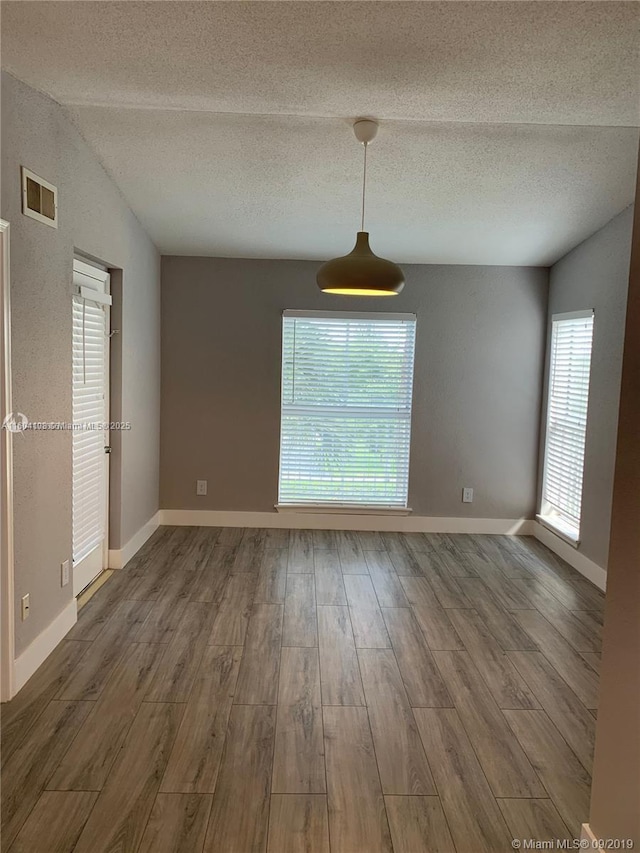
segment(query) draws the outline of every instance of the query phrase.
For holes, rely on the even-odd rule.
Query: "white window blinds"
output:
[[[75,294],[73,298],[72,331],[73,354],[72,373],[73,429],[72,445],[73,477],[72,484],[73,540],[72,545],[74,565],[78,563],[104,540],[105,534],[105,501],[106,493],[105,432],[101,429],[87,428],[91,425],[102,425],[107,419],[105,394],[106,348],[106,317],[104,305]]]
[[[319,312],[285,312],[283,320],[282,395],[279,493],[279,504],[315,504],[407,507],[412,393],[416,321],[414,315],[362,314]]]
[[[549,384],[542,503],[541,514],[572,539],[579,539],[581,507],[593,326],[593,311],[556,315],[552,319]]]

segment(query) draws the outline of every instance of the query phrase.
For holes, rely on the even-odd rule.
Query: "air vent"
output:
[[[52,227],[57,228],[57,188],[23,166],[21,170],[22,180],[22,213]]]

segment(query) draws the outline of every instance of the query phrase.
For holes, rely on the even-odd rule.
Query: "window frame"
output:
[[[591,375],[593,355],[593,346],[595,327],[595,313],[593,309],[584,309],[575,311],[555,313],[551,315],[548,344],[547,388],[542,459],[542,478],[539,507],[536,519],[555,534],[575,548],[579,546],[581,533],[584,484],[584,473],[586,457],[586,443],[588,427],[589,408],[591,393]],[[585,450],[582,460],[582,479],[580,497],[580,513],[577,530],[572,525],[561,509],[557,507],[546,497],[547,487],[551,404],[553,391],[554,352],[554,324],[578,319],[591,319],[592,324],[587,387],[586,410],[584,433]]]
[[[416,313],[312,310],[284,309],[282,313],[281,331],[280,399],[279,463],[278,468],[278,502],[274,505],[278,512],[324,513],[329,514],[341,513],[348,514],[408,515],[413,511],[408,504],[411,450],[411,440],[413,409],[413,397],[415,377],[415,347],[417,335],[417,317]],[[361,503],[309,501],[299,502],[281,502],[282,442],[283,435],[284,395],[284,340],[285,322],[287,318],[314,319],[381,321],[387,320],[412,322],[414,325],[413,356],[410,391],[410,406],[407,419],[409,424],[409,444],[407,456],[407,492],[404,506],[395,504]],[[335,408],[343,408],[344,414],[348,412],[349,406]]]

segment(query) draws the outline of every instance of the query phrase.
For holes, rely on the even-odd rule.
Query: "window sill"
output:
[[[536,517],[537,521],[568,544],[577,549],[580,543],[580,540],[578,535],[573,534],[561,526],[561,524],[551,517],[538,514]]]
[[[319,504],[275,504],[277,512],[317,513],[324,514],[343,514],[366,515],[395,515],[406,516],[412,514],[412,509],[407,507],[359,505]]]

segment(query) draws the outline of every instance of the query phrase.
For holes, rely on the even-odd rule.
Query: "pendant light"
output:
[[[328,261],[321,266],[317,274],[317,284],[324,293],[357,296],[392,296],[397,294],[404,288],[404,274],[399,266],[374,254],[369,245],[369,233],[364,230],[366,185],[367,155],[368,144],[375,138],[378,128],[377,122],[363,119],[355,122],[354,131],[357,140],[363,144],[364,152],[361,229],[357,234],[355,247],[349,254]]]

